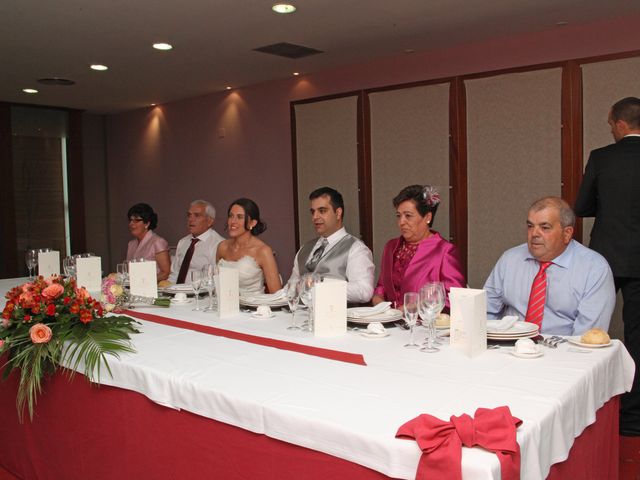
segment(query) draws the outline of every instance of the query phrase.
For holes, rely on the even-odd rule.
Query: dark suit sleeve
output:
[[[598,194],[597,189],[597,182],[596,175],[595,160],[592,152],[589,158],[575,204],[574,208],[575,214],[581,217],[593,217],[596,215]]]

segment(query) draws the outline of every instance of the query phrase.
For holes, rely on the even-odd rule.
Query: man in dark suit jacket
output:
[[[596,216],[591,235],[590,247],[600,253],[608,260],[613,272],[616,290],[621,289],[624,303],[623,314],[625,344],[636,364],[636,373],[631,393],[623,395],[620,422],[620,434],[630,436],[640,436],[640,325],[640,98],[627,97],[612,105],[608,120],[616,143],[591,151],[575,206],[575,214],[585,217]]]

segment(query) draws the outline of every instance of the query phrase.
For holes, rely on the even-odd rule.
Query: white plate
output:
[[[436,330],[446,330],[450,329],[450,325],[437,325],[435,326]]]
[[[610,346],[612,344],[611,340],[606,344],[589,344],[580,342],[581,336],[575,336],[573,337],[567,337],[568,342],[581,347],[588,348],[601,348]]]
[[[514,350],[509,350],[509,353],[514,356],[520,358],[529,359],[538,358],[544,355],[544,352],[541,350],[535,353],[519,353]]]
[[[402,318],[402,311],[395,309],[390,309],[382,313],[362,318],[354,318],[347,316],[347,320],[352,323],[366,325],[373,322],[388,323],[396,321]]]
[[[276,315],[272,312],[268,315],[260,315],[256,312],[253,312],[250,314],[252,318],[263,319],[271,318],[275,316]]]
[[[170,304],[176,306],[187,305],[192,303],[192,300],[190,299],[183,301],[176,301],[175,298],[170,300]]]
[[[532,333],[515,336],[502,336],[496,335],[489,333],[487,335],[487,339],[492,340],[503,341],[516,340],[522,338],[533,338],[539,335],[540,334],[536,331]]]
[[[244,300],[240,297],[240,305],[250,307],[256,308],[260,306],[278,307],[283,307],[288,305],[286,299],[282,300],[278,300],[270,302],[252,302]]]
[[[365,338],[375,339],[373,338],[384,338],[389,336],[390,334],[389,332],[379,333],[372,333],[367,331],[363,331],[358,333]]]
[[[519,321],[515,323],[512,327],[506,330],[498,330],[493,327],[495,325],[500,321],[496,320],[487,320],[487,332],[498,335],[517,335],[526,333],[530,333],[538,330],[538,325],[528,322],[523,322]]]
[[[193,288],[188,284],[176,284],[160,289],[168,293],[172,293],[183,292],[193,293]]]

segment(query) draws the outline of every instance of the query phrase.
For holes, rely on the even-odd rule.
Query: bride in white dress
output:
[[[221,242],[218,246],[216,256],[217,263],[222,266],[237,268],[239,272],[239,282],[240,292],[264,293],[266,284],[266,293],[274,293],[282,288],[282,285],[276,261],[271,247],[256,237],[266,230],[266,225],[260,219],[260,213],[257,204],[250,199],[242,198],[233,202],[228,209],[227,228],[230,238]]]

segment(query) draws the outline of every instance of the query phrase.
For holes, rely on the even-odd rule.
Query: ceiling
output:
[[[296,0],[297,13],[279,16],[271,11],[272,0],[54,0],[5,0],[0,2],[0,101],[58,106],[81,109],[96,113],[112,113],[219,91],[227,86],[238,87],[291,76],[294,71],[305,73],[402,53],[409,49],[421,51],[508,35],[557,28],[556,23],[580,24],[640,12],[640,3],[632,0],[373,0],[348,1],[326,0]],[[317,49],[323,53],[299,59],[291,59],[255,52],[255,48],[284,41]],[[37,84],[37,78],[62,77],[76,81],[74,86],[50,86]],[[154,50],[150,44],[159,41],[170,42],[175,49],[165,52]],[[108,65],[109,71],[99,72],[88,69],[93,62]],[[26,87],[37,88],[40,92],[32,96],[21,91]]]

